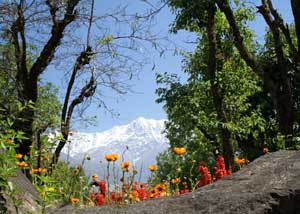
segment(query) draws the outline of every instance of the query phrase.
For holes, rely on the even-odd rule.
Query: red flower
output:
[[[138,197],[141,201],[147,199],[147,195],[145,190],[143,189],[138,189],[136,190],[138,194]]]
[[[111,201],[118,202],[122,202],[123,198],[123,196],[122,192],[119,192],[113,191],[110,196]]]
[[[180,190],[180,194],[184,194],[189,192],[188,186],[185,184],[184,187],[184,189]]]
[[[100,206],[104,204],[105,204],[105,196],[103,194],[99,193],[91,193],[89,196],[89,198],[93,201],[96,206]]]
[[[105,205],[105,196],[102,194],[98,193],[96,196],[96,199],[95,204],[99,206],[103,205],[104,203]]]
[[[263,153],[265,154],[269,152],[269,150],[266,146],[264,149],[263,147]]]
[[[98,182],[99,186],[99,191],[100,189],[101,193],[105,195],[105,194],[107,190],[106,186],[106,182],[103,180],[102,180]]]
[[[227,175],[231,175],[232,173],[232,168],[230,164],[228,171],[227,169]]]
[[[199,185],[200,187],[208,184],[212,183],[212,178],[210,173],[207,167],[202,165],[201,164],[198,168],[199,173],[200,171],[201,176],[201,180],[199,181]]]
[[[189,192],[189,189],[188,189],[184,188],[186,189],[180,190],[180,194],[184,194]]]
[[[217,156],[217,157],[215,169],[215,176],[216,180],[221,179],[227,175],[227,172],[225,167],[224,158],[220,155]]]

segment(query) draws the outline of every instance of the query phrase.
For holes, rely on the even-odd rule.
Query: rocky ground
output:
[[[38,205],[38,201],[40,200],[39,196],[35,189],[31,183],[21,171],[18,171],[14,174],[16,175],[9,180],[15,184],[15,186],[17,194],[15,195],[15,199],[21,201],[21,205],[16,205],[12,199],[12,198],[7,195],[3,194],[0,191],[0,214],[6,214],[4,213],[13,214],[36,214],[41,213],[41,209]]]

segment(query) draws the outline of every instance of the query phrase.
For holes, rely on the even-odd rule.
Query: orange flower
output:
[[[48,171],[48,169],[46,168],[31,168],[30,170],[30,174],[36,173],[39,172],[44,173]]]
[[[39,172],[43,172],[43,173],[48,171],[48,169],[46,168],[39,168],[39,170],[38,168]]]
[[[39,170],[38,168],[31,168],[30,170],[30,174],[36,173],[40,171]]]
[[[186,153],[186,148],[184,147],[174,147],[173,150],[177,155],[182,155]]]
[[[43,153],[47,152],[45,148],[41,148],[43,149],[39,150]]]
[[[115,161],[119,159],[119,155],[115,153],[111,153],[113,154],[107,154],[105,155],[105,159],[110,162],[111,161]]]
[[[171,180],[171,182],[172,184],[176,184],[180,183],[181,179],[179,178],[175,178]]]
[[[249,162],[248,160],[244,158],[240,159],[238,158],[234,158],[234,162],[237,164],[241,165],[245,164]]]
[[[149,170],[153,172],[153,171],[157,171],[157,166],[155,165],[149,165],[148,168]]]
[[[72,204],[75,204],[79,202],[79,198],[74,197],[73,196],[70,200]]]
[[[29,164],[24,161],[21,162],[17,162],[16,164],[21,167],[27,167],[28,165]]]
[[[166,185],[164,184],[157,184],[154,189],[157,191],[155,192],[164,192],[166,189]]]
[[[129,171],[130,163],[126,161],[121,163],[121,168],[125,171]]]
[[[263,153],[268,153],[269,151],[270,150],[266,147],[264,148],[263,149]]]
[[[49,156],[41,156],[40,159],[42,161],[49,160],[50,159]]]
[[[20,159],[24,156],[22,154],[18,153],[15,155],[16,159]]]
[[[95,181],[98,179],[98,175],[97,174],[93,174],[95,175],[92,175],[92,180]]]

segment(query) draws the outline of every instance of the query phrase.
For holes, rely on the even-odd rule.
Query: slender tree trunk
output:
[[[293,102],[291,84],[290,80],[287,78],[282,78],[283,80],[281,83],[273,84],[272,90],[269,89],[268,91],[271,91],[271,97],[273,101],[274,108],[276,109],[277,118],[279,126],[279,130],[283,136],[284,134],[286,147],[290,147],[294,145],[292,140],[293,136],[293,126],[294,122],[293,111]],[[264,84],[271,85],[269,84],[268,84],[266,80]]]
[[[216,78],[217,68],[217,61],[216,57],[217,49],[216,35],[215,22],[215,15],[216,9],[213,3],[208,10],[208,16],[207,31],[209,47],[208,62],[208,69],[211,86],[211,91],[215,108],[216,108],[218,120],[223,124],[227,123],[228,121],[226,113],[224,107],[223,95],[221,91],[220,92],[220,87]],[[229,167],[233,165],[233,149],[231,135],[230,131],[224,126],[222,124],[220,127],[221,131],[223,147],[223,153],[225,161],[226,168],[229,169]]]

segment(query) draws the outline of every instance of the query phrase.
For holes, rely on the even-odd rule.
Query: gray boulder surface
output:
[[[15,186],[17,191],[16,195],[16,199],[20,200],[22,204],[15,205],[15,204],[12,199],[12,198],[7,195],[0,192],[0,214],[6,214],[4,213],[13,214],[37,214],[41,213],[41,209],[38,205],[37,201],[41,200],[37,192],[34,187],[24,174],[20,171],[16,171],[15,176],[11,177],[10,180]]]
[[[300,214],[300,151],[280,151],[273,153],[269,153],[255,160],[239,171],[218,181],[206,186],[200,188],[194,192],[178,196],[155,199],[121,207],[107,206],[103,206],[91,208],[77,208],[70,206],[66,206],[59,209],[51,209],[46,212],[48,214],[140,214],[193,214],[199,213],[212,214],[260,214],[264,213],[269,214]]]

